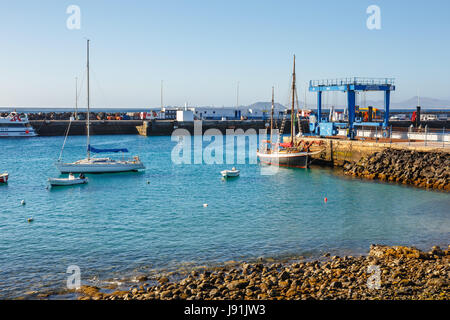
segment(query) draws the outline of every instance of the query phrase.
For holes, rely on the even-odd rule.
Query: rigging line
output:
[[[68,127],[66,131],[65,137],[62,148],[61,147],[60,155],[58,159],[58,161],[61,161],[64,148],[67,140],[71,125],[72,121],[72,117],[70,117],[69,123]]]
[[[84,82],[84,81],[86,78],[86,70],[84,70],[84,71],[81,78],[80,87],[79,85],[80,90],[78,90],[77,97],[77,98],[79,101],[83,90],[80,89],[83,88]]]
[[[106,102],[107,105],[103,107],[110,107],[109,101],[108,101],[104,92],[96,75],[95,71],[93,71],[91,65],[90,67],[90,71],[93,75],[94,80],[95,80],[100,92],[101,92],[102,98],[104,101],[102,102]]]

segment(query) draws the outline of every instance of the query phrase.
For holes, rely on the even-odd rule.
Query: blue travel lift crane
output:
[[[353,77],[351,78],[317,80],[311,80],[309,86],[309,92],[317,92],[317,122],[310,122],[310,131],[312,135],[325,136],[331,136],[337,134],[337,128],[347,128],[347,137],[354,140],[355,134],[354,126],[379,126],[386,130],[389,125],[390,92],[395,90],[394,81],[396,80],[392,78],[369,78]],[[360,91],[364,92],[371,91],[384,91],[384,117],[382,122],[365,122],[361,123],[355,122],[356,106],[356,92]],[[328,118],[322,118],[322,92],[336,91],[347,92],[347,109],[348,123],[338,122],[328,122]]]

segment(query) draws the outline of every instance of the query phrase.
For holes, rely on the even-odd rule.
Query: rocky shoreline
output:
[[[244,263],[231,267],[224,266],[200,272],[192,271],[190,275],[180,280],[175,280],[168,277],[157,278],[158,283],[151,285],[143,282],[149,279],[144,276],[140,279],[143,283],[128,291],[118,291],[107,293],[99,287],[83,286],[77,291],[81,300],[89,299],[98,300],[151,300],[155,299],[168,300],[174,299],[191,300],[268,300],[342,299],[357,300],[363,299],[400,300],[421,299],[446,300],[450,299],[450,246],[445,251],[435,246],[427,253],[412,247],[372,245],[368,256],[353,257],[349,256],[342,257],[326,255],[321,260],[292,262],[288,264],[276,263],[271,264],[255,263]]]
[[[375,153],[370,156],[355,163],[346,163],[343,168],[344,174],[367,179],[401,183],[407,185],[411,185],[424,188],[450,191],[450,154],[445,152],[426,152],[410,151],[391,149],[385,149],[384,151]]]

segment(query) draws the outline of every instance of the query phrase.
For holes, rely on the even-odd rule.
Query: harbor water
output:
[[[340,255],[366,254],[371,243],[394,245],[411,245],[427,250],[433,245],[448,246],[450,239],[450,197],[448,193],[429,191],[400,185],[358,180],[340,175],[338,170],[316,167],[308,169],[280,169],[276,175],[262,175],[260,165],[248,162],[244,164],[176,164],[170,159],[175,144],[170,137],[118,136],[92,136],[93,146],[101,148],[129,148],[132,154],[138,154],[147,167],[144,172],[113,174],[88,175],[88,185],[47,189],[47,178],[60,176],[55,166],[64,137],[40,137],[28,139],[1,139],[0,172],[8,171],[11,179],[7,185],[0,185],[0,298],[23,297],[27,292],[65,289],[68,265],[80,266],[82,283],[128,278],[154,270],[174,270],[183,265],[215,265],[231,260],[251,260],[259,257],[278,258],[301,256],[317,257],[326,252]],[[85,157],[85,136],[69,137],[64,153],[64,160],[74,161]],[[223,181],[219,171],[233,167],[242,170],[239,178]]]

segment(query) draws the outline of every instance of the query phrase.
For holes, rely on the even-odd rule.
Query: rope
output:
[[[58,161],[61,161],[64,148],[67,140],[71,125],[72,120],[72,116],[69,121],[69,123],[68,127],[66,131],[65,138],[63,144]]]

